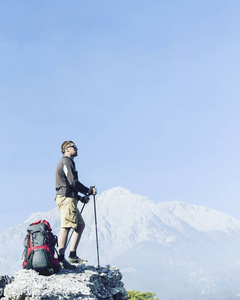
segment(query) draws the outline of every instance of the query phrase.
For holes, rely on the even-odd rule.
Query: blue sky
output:
[[[61,157],[60,146],[64,140],[72,139],[79,148],[79,155],[76,159],[80,181],[86,185],[96,185],[99,192],[118,186],[148,197],[156,202],[177,200],[202,205],[228,213],[240,219],[240,159],[239,152],[240,114],[239,61],[240,45],[240,1],[133,1],[59,1],[1,1],[0,6],[0,93],[1,105],[0,114],[1,168],[0,176],[2,197],[0,216],[1,224],[0,233],[8,227],[22,222],[33,212],[50,210],[55,207],[55,193],[54,186],[56,165]]]

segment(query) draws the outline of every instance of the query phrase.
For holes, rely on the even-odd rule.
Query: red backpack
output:
[[[24,248],[25,246],[23,257],[24,255],[23,268],[26,269],[32,269],[36,271],[41,275],[51,275],[58,272],[60,268],[58,259],[54,258],[55,246],[57,243],[57,236],[53,235],[52,230],[49,223],[45,220],[40,220],[36,222],[29,225],[27,232],[28,232],[24,240]]]

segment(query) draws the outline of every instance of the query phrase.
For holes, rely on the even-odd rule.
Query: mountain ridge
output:
[[[240,266],[240,256],[238,249],[240,249],[240,220],[221,212],[198,205],[175,201],[157,203],[143,196],[133,194],[128,190],[120,187],[116,187],[97,195],[96,199],[100,260],[101,264],[112,264],[125,270],[124,275],[129,289],[146,288],[144,289],[155,288],[151,291],[161,293],[159,287],[163,286],[167,277],[171,283],[174,277],[180,289],[194,281],[195,290],[199,293],[203,278],[215,278],[206,283],[209,293],[217,292],[214,286],[221,271],[223,283],[227,278],[230,270],[234,270]],[[60,229],[60,221],[58,208],[56,207],[50,211],[34,213],[26,220],[18,226],[10,228],[0,236],[0,273],[12,274],[21,267],[21,256],[23,249],[23,241],[28,225],[40,219],[47,219],[50,223],[54,233],[58,233]],[[79,248],[80,256],[88,259],[89,263],[96,264],[96,247],[93,200],[83,209],[83,217],[87,224]],[[152,275],[152,280],[148,282],[145,278],[144,271]],[[163,269],[166,274],[166,278],[158,271]],[[14,262],[16,267],[9,268]],[[143,264],[144,256],[148,260]],[[155,281],[155,287],[150,283]],[[79,203],[79,210],[83,205]],[[9,235],[13,241],[9,241]],[[168,293],[172,293],[170,287]],[[208,290],[204,287],[204,291]]]

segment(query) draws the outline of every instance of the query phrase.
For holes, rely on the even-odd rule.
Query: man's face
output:
[[[78,150],[77,146],[73,143],[71,144],[70,145],[66,147],[66,152],[70,155],[68,156],[75,157],[78,155],[77,150]]]

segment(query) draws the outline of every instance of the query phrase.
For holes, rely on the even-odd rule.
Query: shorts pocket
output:
[[[66,213],[65,218],[68,222],[75,223],[77,223],[77,211],[75,210],[69,209]]]

